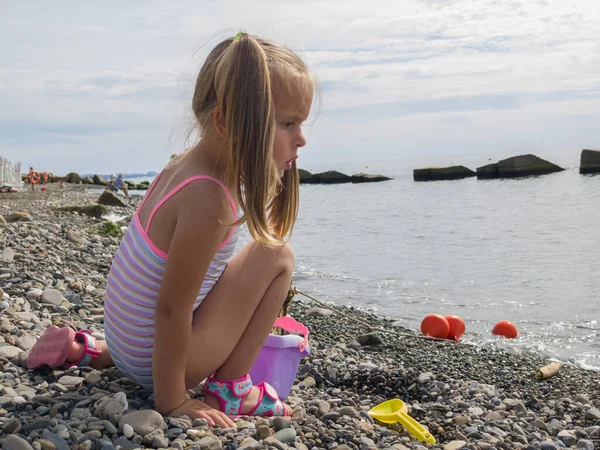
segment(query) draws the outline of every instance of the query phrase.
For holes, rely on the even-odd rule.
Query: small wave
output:
[[[591,371],[596,372],[600,372],[600,366],[589,365],[582,361],[575,361],[574,365],[582,369]]]
[[[102,219],[116,223],[123,219],[127,217],[126,215],[119,216],[111,212],[111,213],[108,214],[104,216],[102,216]]]

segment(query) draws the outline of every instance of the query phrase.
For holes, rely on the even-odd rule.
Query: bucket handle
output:
[[[291,332],[295,332],[299,333],[303,335],[303,339],[298,345],[299,352],[303,352],[308,344],[309,331],[306,326],[292,318],[291,316],[284,316],[276,319],[273,327],[277,327],[281,328],[286,331]]]

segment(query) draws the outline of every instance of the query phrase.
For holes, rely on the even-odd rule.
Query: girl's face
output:
[[[273,151],[273,155],[279,172],[279,176],[283,178],[284,172],[292,167],[292,162],[298,158],[298,149],[306,144],[306,140],[303,134],[302,128],[303,122],[307,119],[311,109],[313,92],[311,88],[309,92],[297,90],[291,93],[285,89],[281,88],[274,92],[275,117],[276,123]]]

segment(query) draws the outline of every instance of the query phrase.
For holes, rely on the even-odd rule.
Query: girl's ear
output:
[[[219,135],[225,140],[226,138],[226,132],[225,121],[224,117],[221,113],[219,108],[217,107],[216,106],[213,112],[213,124]]]

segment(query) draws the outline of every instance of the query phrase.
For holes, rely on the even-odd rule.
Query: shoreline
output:
[[[0,442],[15,442],[8,435],[20,436],[38,449],[64,448],[97,449],[148,447],[193,448],[203,449],[272,448],[367,450],[374,448],[401,450],[425,448],[398,427],[375,424],[365,411],[385,399],[397,397],[408,403],[411,416],[428,427],[438,442],[429,448],[462,449],[561,448],[561,444],[600,449],[600,374],[564,364],[556,376],[544,381],[535,380],[535,371],[549,361],[533,353],[421,339],[413,331],[393,325],[391,319],[357,309],[330,305],[372,325],[416,336],[407,338],[385,333],[360,339],[372,345],[348,346],[357,337],[369,332],[365,327],[340,316],[314,315],[313,304],[296,295],[289,313],[310,328],[311,355],[302,360],[289,402],[295,410],[291,421],[251,418],[238,420],[236,431],[209,428],[201,421],[161,418],[160,426],[152,431],[139,425],[142,415],[139,411],[151,408],[151,395],[113,369],[97,371],[88,368],[34,372],[22,368],[27,349],[32,347],[36,337],[54,320],[68,319],[102,337],[102,305],[106,276],[120,239],[92,233],[103,220],[57,209],[62,206],[85,206],[94,203],[100,195],[86,192],[90,185],[50,185],[47,191],[2,194],[0,216],[20,211],[30,213],[32,222],[17,222],[0,226],[0,248],[10,248],[13,256],[2,262],[0,284],[5,299],[0,312],[0,385]],[[126,199],[127,207],[109,207],[112,214],[130,216],[142,197]],[[120,421],[128,413],[134,413],[133,433]],[[44,292],[49,289],[59,293],[58,298]]]

